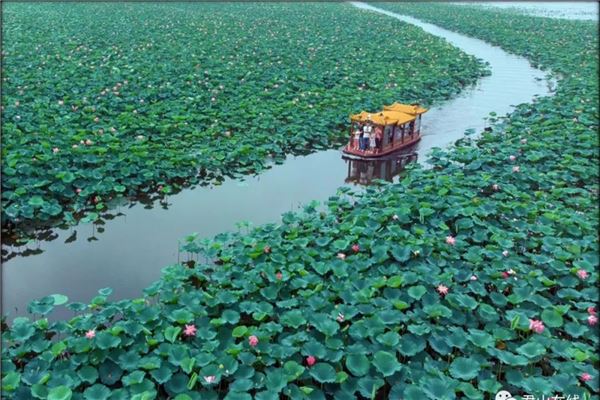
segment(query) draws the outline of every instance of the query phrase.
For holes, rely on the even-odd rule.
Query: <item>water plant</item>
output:
[[[301,212],[283,214],[281,223],[264,225],[244,232],[222,234],[209,241],[192,236],[182,243],[182,251],[199,254],[201,261],[166,267],[163,278],[145,290],[140,299],[109,301],[110,289],[101,289],[89,304],[69,303],[65,296],[55,295],[31,303],[30,310],[37,319],[18,318],[2,329],[2,389],[13,398],[88,398],[270,399],[381,398],[425,399],[489,398],[503,388],[514,395],[598,397],[598,223],[598,123],[597,40],[594,24],[542,19],[508,13],[429,4],[418,8],[430,21],[478,35],[516,52],[527,55],[560,78],[555,95],[520,105],[510,116],[477,138],[464,138],[449,150],[436,149],[430,154],[431,170],[412,165],[401,182],[370,187],[360,195],[341,190],[327,202],[325,211],[311,203]],[[65,304],[77,315],[65,322],[46,319],[53,307]],[[506,26],[526,38],[520,42],[507,33]],[[566,36],[575,43],[557,46]]]
[[[3,25],[2,168],[2,227],[24,231],[27,226],[43,227],[99,220],[107,209],[114,207],[113,199],[133,199],[150,194],[165,194],[199,182],[219,182],[226,176],[257,173],[273,162],[281,162],[288,153],[304,153],[335,146],[346,137],[347,114],[362,109],[374,109],[397,100],[431,103],[451,96],[486,73],[485,65],[442,41],[404,23],[358,11],[348,4],[199,4],[85,4],[72,5],[7,4],[7,19]]]

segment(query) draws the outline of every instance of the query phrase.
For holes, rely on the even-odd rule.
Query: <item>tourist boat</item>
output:
[[[374,159],[389,155],[399,150],[415,144],[421,139],[421,122],[422,114],[428,110],[416,104],[409,105],[407,104],[395,103],[388,106],[384,106],[382,111],[371,113],[363,111],[359,114],[351,115],[350,140],[343,150],[344,154],[350,158],[367,159]],[[365,127],[375,133],[377,138],[373,144],[371,139],[362,139]]]

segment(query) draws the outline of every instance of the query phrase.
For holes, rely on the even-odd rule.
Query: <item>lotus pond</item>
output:
[[[432,170],[413,165],[400,183],[376,185],[357,195],[344,190],[329,199],[326,211],[309,204],[302,212],[285,213],[281,224],[268,224],[245,232],[220,234],[210,241],[190,236],[181,249],[190,254],[186,263],[166,267],[163,277],[136,299],[110,301],[111,289],[101,289],[89,304],[71,302],[65,306],[76,314],[72,319],[50,323],[45,315],[69,301],[59,294],[31,303],[36,319],[18,318],[3,328],[2,387],[12,398],[87,399],[128,398],[231,399],[322,399],[389,398],[420,399],[491,398],[502,388],[516,395],[598,397],[598,243],[597,239],[598,145],[597,24],[552,20],[473,8],[454,8],[444,4],[408,6],[383,4],[384,8],[395,9],[486,40],[526,57],[560,77],[556,95],[518,106],[516,112],[476,140],[466,138],[448,150],[434,150],[431,156]]]
[[[223,177],[251,173],[264,169],[269,161],[282,161],[287,153],[303,153],[328,148],[346,138],[344,127],[349,110],[372,108],[398,100],[428,104],[452,96],[487,72],[483,64],[443,41],[408,25],[367,13],[359,14],[348,4],[295,5],[291,4],[181,4],[176,5],[154,4],[79,4],[75,5],[11,4],[5,8],[10,17],[3,26],[3,75],[2,226],[21,233],[32,225],[37,227],[96,220],[115,198],[154,194],[167,194],[179,187],[204,181],[223,181]]]

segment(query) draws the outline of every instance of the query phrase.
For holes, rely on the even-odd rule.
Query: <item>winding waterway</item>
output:
[[[324,201],[346,182],[351,169],[338,150],[327,150],[306,156],[288,157],[284,163],[243,181],[228,179],[219,186],[189,189],[169,197],[166,210],[157,201],[151,209],[142,204],[118,210],[124,215],[105,221],[100,234],[97,226],[81,224],[69,230],[56,232],[56,239],[27,245],[35,255],[14,257],[3,263],[2,300],[4,314],[10,318],[27,314],[26,306],[30,300],[55,293],[66,294],[71,301],[89,301],[100,287],[114,288],[113,298],[139,297],[142,289],[159,278],[162,267],[178,262],[178,240],[195,231],[202,237],[211,237],[221,232],[236,229],[237,222],[248,221],[256,225],[280,220],[281,214],[314,200]],[[545,73],[532,67],[526,59],[509,54],[496,46],[407,17],[355,2],[358,12],[378,12],[418,26],[431,34],[442,37],[458,48],[489,63],[492,73],[453,99],[435,106],[424,116],[421,141],[415,148],[421,161],[432,147],[443,147],[461,138],[467,129],[481,131],[486,125],[486,118],[491,111],[503,116],[515,106],[551,92]],[[22,252],[25,248],[3,247],[6,252]],[[68,315],[66,310],[56,310],[54,316]]]

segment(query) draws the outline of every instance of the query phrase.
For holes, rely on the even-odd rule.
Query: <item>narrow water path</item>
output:
[[[12,317],[27,314],[26,306],[30,300],[54,293],[66,294],[73,301],[89,301],[100,287],[114,288],[113,298],[138,297],[143,289],[158,278],[162,268],[177,261],[178,240],[195,231],[202,237],[211,237],[221,232],[236,229],[236,222],[247,221],[257,224],[280,221],[280,215],[312,200],[324,201],[344,184],[349,172],[348,166],[338,150],[328,150],[306,156],[288,157],[284,164],[275,166],[255,177],[248,177],[244,181],[228,180],[218,187],[199,187],[170,196],[168,209],[163,209],[157,202],[151,210],[140,204],[118,210],[125,215],[104,222],[102,234],[92,225],[80,225],[68,231],[58,231],[56,240],[28,245],[42,253],[26,257],[17,256],[4,263],[2,289],[3,314]],[[492,110],[500,116],[510,112],[514,105],[531,101],[535,97],[549,94],[548,83],[543,72],[532,67],[526,59],[511,55],[482,41],[439,28],[410,17],[401,16],[361,3],[352,3],[363,12],[379,12],[419,26],[428,32],[444,38],[456,47],[489,63],[493,73],[453,99],[434,107],[425,115],[422,130],[424,136],[416,149],[421,161],[432,147],[443,147],[462,137],[467,128],[479,131],[485,127],[485,119]],[[76,230],[78,239],[64,243]],[[58,310],[54,316],[68,315],[66,311]],[[9,252],[15,249],[5,248]]]

